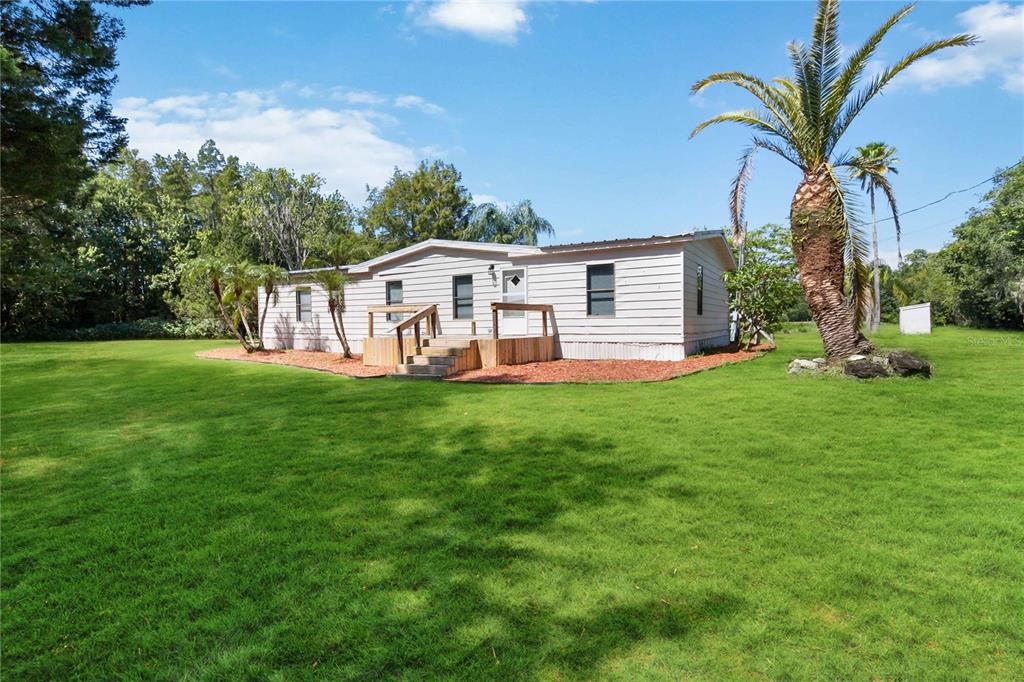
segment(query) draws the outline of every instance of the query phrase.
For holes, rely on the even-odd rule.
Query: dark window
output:
[[[311,312],[312,308],[311,301],[311,289],[296,289],[296,320],[299,322],[306,322],[311,321]]]
[[[453,317],[456,319],[473,319],[473,280],[472,275],[453,276]]]
[[[587,265],[587,316],[614,316],[615,312],[614,299],[615,295],[614,276],[614,264],[607,264]]]
[[[703,304],[704,282],[703,265],[697,265],[696,270],[697,275],[696,294],[696,311],[697,315],[703,315]]]
[[[386,305],[398,305],[403,303],[403,289],[401,281],[390,281],[386,283]],[[386,316],[388,321],[400,321],[405,317],[400,313],[390,313]]]

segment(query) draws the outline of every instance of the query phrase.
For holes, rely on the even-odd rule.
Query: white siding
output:
[[[704,349],[728,344],[729,317],[728,295],[723,276],[725,267],[718,245],[710,240],[699,240],[686,244],[684,251],[684,331],[688,355]],[[703,266],[703,315],[697,315],[697,265]]]
[[[438,247],[381,266],[368,274],[356,276],[346,289],[345,328],[354,352],[360,353],[367,330],[366,306],[386,304],[385,281],[402,281],[404,304],[438,304],[442,334],[469,334],[472,321],[453,319],[452,278],[458,275],[473,275],[474,319],[478,335],[491,333],[490,302],[500,301],[501,269],[508,267],[524,267],[527,274],[527,300],[532,303],[551,303],[556,311],[550,328],[558,335],[559,348],[563,357],[594,358],[680,359],[702,347],[720,342],[728,333],[727,306],[721,276],[723,265],[719,251],[702,239],[685,245],[679,243],[553,254],[541,254],[515,257]],[[269,307],[265,332],[268,346],[339,351],[324,293],[314,283],[282,286],[277,304]],[[588,263],[615,263],[615,315],[611,317],[587,317],[586,274]],[[295,317],[295,287],[308,286],[312,291],[312,321],[297,324]],[[704,316],[695,318],[695,271],[689,259],[705,265]],[[541,334],[541,314],[528,313],[528,334]],[[375,335],[385,334],[395,325],[380,315],[375,316]],[[684,308],[684,279],[688,290]]]

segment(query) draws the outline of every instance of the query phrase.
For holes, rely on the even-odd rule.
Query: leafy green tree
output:
[[[851,161],[851,174],[853,178],[860,181],[861,187],[869,196],[872,223],[873,277],[873,294],[872,298],[870,327],[873,332],[878,330],[881,320],[881,280],[875,197],[877,191],[883,192],[891,209],[896,230],[898,259],[902,260],[899,217],[893,189],[887,177],[887,173],[898,174],[895,165],[898,161],[895,148],[880,142],[873,142],[858,148],[856,154]]]
[[[554,230],[550,223],[535,212],[529,200],[524,200],[503,209],[492,203],[485,203],[475,207],[470,217],[468,225],[462,236],[465,240],[509,244],[536,245],[541,235],[554,236]]]
[[[239,275],[245,276],[237,264],[233,267],[216,257],[205,256],[193,259],[182,266],[182,277],[186,280],[206,288],[211,295],[220,314],[225,323],[248,354],[256,350],[256,345],[252,343],[251,334],[243,335],[238,328],[238,323],[243,317],[239,308],[244,299],[243,292],[245,285]],[[229,312],[228,303],[234,303],[234,312]]]
[[[352,231],[353,214],[350,205],[337,193],[325,196],[319,192],[325,181],[314,173],[297,177],[284,169],[277,169],[255,170],[245,180],[242,193],[243,210],[259,249],[260,260],[281,265],[290,270],[301,269],[311,256],[326,255],[327,246],[336,235]]]
[[[0,136],[4,152],[0,157],[4,202],[10,210],[23,210],[53,202],[69,202],[96,165],[112,159],[125,143],[124,120],[113,115],[109,100],[116,78],[116,44],[123,35],[122,21],[99,10],[96,4],[79,0],[37,0],[30,2],[5,2],[0,5],[0,28],[3,37],[2,60],[3,77],[0,83]],[[148,0],[120,0],[108,3],[122,7],[148,4]]]
[[[731,307],[737,312],[740,341],[745,338],[747,349],[759,342],[762,336],[773,342],[773,336],[786,314],[800,298],[800,287],[797,276],[798,272],[787,232],[781,225],[769,224],[755,230],[746,231],[743,248],[745,252],[743,264],[724,276],[730,296]],[[733,238],[734,251],[739,249],[739,239]]]
[[[898,321],[898,307],[908,305],[928,302],[932,303],[932,318],[938,324],[960,323],[964,320],[957,309],[957,292],[953,281],[945,270],[945,257],[941,252],[929,253],[922,249],[916,249],[907,255],[896,271],[891,276],[882,282],[891,293],[897,309],[893,311],[892,321]]]
[[[311,279],[323,289],[327,297],[328,307],[336,334],[342,348],[342,354],[344,358],[353,358],[344,325],[343,314],[346,308],[345,303],[345,288],[350,281],[349,276],[339,269],[313,271],[310,275]]]
[[[985,196],[986,205],[972,211],[967,220],[953,230],[955,241],[941,250],[945,270],[956,292],[956,309],[965,322],[973,326],[1024,329],[1024,162],[997,175],[994,186]]]
[[[695,94],[715,83],[731,83],[752,95],[764,109],[726,112],[700,123],[691,134],[691,138],[710,125],[731,121],[754,129],[751,147],[741,159],[740,182],[734,182],[732,200],[734,220],[739,217],[752,154],[759,149],[774,152],[798,168],[802,176],[791,203],[790,228],[803,291],[829,357],[839,357],[871,347],[858,330],[869,297],[865,245],[849,212],[848,191],[840,181],[835,169],[850,165],[850,158],[836,151],[848,128],[866,106],[894,77],[922,58],[948,47],[972,45],[977,39],[967,34],[936,41],[915,49],[857,89],[884,36],[913,9],[908,5],[889,17],[844,63],[838,34],[839,0],[819,0],[810,44],[789,43],[788,49],[793,68],[792,78],[776,78],[770,83],[742,72],[719,72],[697,82],[692,89]]]
[[[435,161],[429,164],[424,160],[414,171],[406,172],[396,169],[385,187],[368,189],[367,205],[359,217],[365,233],[382,242],[386,251],[395,250],[430,238],[457,239],[466,232],[472,207],[472,196],[461,183],[461,175],[453,165]]]

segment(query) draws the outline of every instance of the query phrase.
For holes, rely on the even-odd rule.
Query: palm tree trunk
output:
[[[880,274],[877,229],[874,191],[872,188],[869,193],[872,218],[873,265],[873,290],[872,313],[870,328],[872,332],[876,332],[880,327]]]
[[[329,309],[336,334],[342,347],[342,353],[344,358],[353,358],[344,329],[343,322],[340,314],[337,314],[338,309],[338,305],[335,299],[329,297]]]
[[[828,357],[835,360],[871,348],[855,327],[853,314],[844,297],[844,240],[840,231],[843,208],[829,169],[825,164],[817,169],[807,172],[797,189],[791,204],[791,227],[794,249],[802,288]]]
[[[222,302],[221,292],[218,286],[213,286],[211,289],[216,300],[221,314],[226,324],[232,331],[247,353],[251,353],[252,349],[247,342],[243,335],[239,333],[237,327],[233,322]]]
[[[259,337],[259,350],[265,350],[265,345],[264,341],[265,333],[265,320],[269,307],[269,303],[272,293],[270,290],[265,293],[264,305],[260,316],[258,329]]]

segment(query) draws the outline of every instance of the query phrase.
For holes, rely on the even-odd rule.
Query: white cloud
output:
[[[389,122],[390,116],[378,112],[320,107],[294,108],[281,103],[274,92],[260,91],[237,92],[170,97],[155,100],[133,97],[121,99],[114,105],[117,114],[128,118],[127,128],[132,146],[144,155],[169,154],[181,149],[194,154],[206,139],[214,139],[225,154],[232,154],[263,167],[285,167],[300,173],[316,172],[325,178],[328,189],[340,189],[349,200],[359,204],[363,201],[365,184],[381,185],[388,179],[394,167],[411,168],[418,158],[413,148],[386,138],[381,127]]]
[[[904,81],[917,83],[928,90],[950,85],[969,85],[990,76],[1001,78],[1003,90],[1024,93],[1024,5],[1013,6],[1000,2],[990,2],[972,7],[956,16],[964,31],[979,36],[983,42],[975,46],[964,48],[952,48],[914,64],[906,72]]]
[[[418,23],[448,30],[467,33],[479,39],[508,43],[515,43],[519,33],[528,30],[528,17],[521,1],[515,0],[444,0],[425,7],[416,6],[413,11],[417,12]]]
[[[334,88],[332,92],[332,98],[352,104],[357,105],[379,105],[387,102],[388,98],[378,93],[364,90],[340,88]]]
[[[414,108],[431,115],[439,115],[445,113],[444,108],[428,101],[422,97],[415,95],[402,95],[395,98],[393,103],[395,107],[407,109]]]

